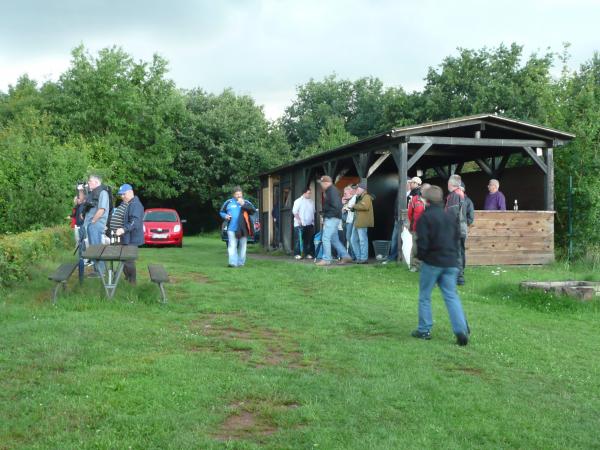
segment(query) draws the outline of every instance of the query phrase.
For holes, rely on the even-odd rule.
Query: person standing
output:
[[[88,179],[88,184],[90,192],[86,198],[86,208],[88,208],[85,214],[84,226],[88,240],[90,245],[98,245],[102,244],[102,239],[111,206],[111,201],[107,186],[103,186],[101,177],[97,175],[90,175]],[[103,261],[94,261],[95,274],[102,275],[105,271],[105,265]]]
[[[256,210],[252,203],[244,199],[242,188],[238,186],[233,189],[232,198],[226,201],[221,208],[220,214],[223,219],[228,221],[227,236],[228,234],[228,267],[242,267],[245,263],[246,257],[247,237],[253,235],[253,225],[251,221],[251,216]]]
[[[122,203],[126,203],[126,208],[120,208],[124,211],[123,218],[122,227],[116,229],[115,233],[121,240],[121,245],[131,245],[139,247],[144,244],[143,221],[144,211],[144,207],[140,200],[134,193],[132,186],[129,184],[123,184],[119,189],[118,194],[122,199]],[[124,272],[125,277],[131,284],[135,285],[137,280],[136,275],[136,265],[135,260],[129,260],[124,262]]]
[[[484,210],[497,210],[506,211],[506,200],[504,195],[499,189],[499,181],[495,179],[490,179],[488,186],[488,193],[485,199],[484,206]]]
[[[356,256],[352,246],[351,237],[352,237],[354,217],[353,207],[356,202],[356,185],[349,185],[344,188],[344,196],[342,197],[343,207],[343,211],[342,218],[348,252],[353,261],[356,260]]]
[[[352,246],[355,251],[357,264],[367,264],[368,260],[369,247],[368,234],[368,228],[374,227],[374,215],[372,202],[373,198],[367,191],[367,183],[365,179],[358,184],[356,192],[356,202],[353,208],[355,214],[354,221],[354,226],[352,234]]]
[[[412,243],[410,259],[410,272],[416,272],[419,270],[420,262],[417,257],[417,246],[416,242],[417,238],[417,233],[416,229],[418,221],[425,209],[425,203],[421,196],[422,195],[421,188],[422,180],[418,177],[413,177],[410,181],[411,188],[407,214],[409,223],[409,229],[412,239]]]
[[[324,193],[323,212],[323,226],[322,233],[323,259],[315,264],[319,266],[326,266],[332,264],[332,246],[334,247],[338,255],[341,259],[340,263],[342,264],[353,261],[339,239],[338,230],[341,223],[342,211],[343,206],[339,192],[333,184],[332,177],[325,175],[318,179]]]
[[[456,289],[456,283],[458,272],[456,265],[458,254],[458,240],[460,233],[455,218],[442,210],[443,198],[443,190],[436,186],[432,186],[423,193],[423,198],[429,203],[417,225],[417,256],[422,261],[420,271],[419,288],[418,327],[410,334],[414,337],[427,340],[431,339],[431,331],[433,324],[431,301],[431,293],[436,284],[439,286],[448,312],[452,328],[458,345],[463,346],[467,345],[470,333],[459,296]]]
[[[308,259],[312,259],[314,255],[314,245],[313,241],[314,229],[315,207],[314,202],[311,198],[311,189],[307,187],[301,196],[294,201],[292,211],[294,218],[294,231],[295,243],[294,247],[295,259],[302,259],[303,255]]]
[[[459,230],[458,245],[458,252],[456,266],[459,270],[457,278],[457,285],[465,285],[464,273],[465,251],[465,243],[467,236],[467,227],[466,208],[464,198],[464,193],[460,188],[462,181],[460,175],[455,174],[450,177],[448,181],[448,187],[449,195],[447,196],[445,209],[455,220]]]

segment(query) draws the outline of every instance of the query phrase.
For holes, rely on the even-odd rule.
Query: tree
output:
[[[224,197],[228,196],[234,186],[239,185],[252,196],[259,188],[258,174],[285,162],[290,159],[289,148],[280,130],[267,121],[261,108],[248,96],[239,96],[229,89],[219,95],[207,94],[200,90],[189,91],[186,97],[189,118],[179,138],[181,148],[176,165],[180,180],[189,194],[197,197],[200,203],[211,202],[214,207],[219,207]]]
[[[544,107],[550,81],[550,70],[555,56],[551,52],[541,57],[533,53],[524,64],[521,63],[523,47],[513,43],[509,48],[503,45],[491,50],[486,48],[479,50],[459,49],[459,55],[445,58],[437,71],[430,67],[426,79],[426,85],[422,95],[425,101],[421,114],[420,121],[437,120],[482,113],[496,113],[510,117],[537,122],[541,122],[547,117]]]
[[[327,119],[325,126],[320,131],[319,137],[316,143],[303,149],[300,154],[300,158],[303,158],[348,144],[357,141],[357,137],[349,133],[342,118],[333,116]]]
[[[151,63],[135,61],[120,48],[102,49],[96,57],[89,55],[81,45],[74,50],[71,66],[60,78],[58,82],[45,85],[41,92],[48,98],[48,110],[53,120],[53,128],[57,137],[64,140],[73,135],[85,136],[93,145],[92,160],[109,174],[114,183],[118,184],[126,180],[134,185],[143,195],[156,198],[170,198],[180,193],[172,181],[178,177],[173,165],[179,151],[175,130],[180,126],[186,115],[183,97],[172,82],[166,79],[167,62],[156,54]]]

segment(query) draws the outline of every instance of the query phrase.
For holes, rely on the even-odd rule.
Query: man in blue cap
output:
[[[134,193],[131,184],[123,184],[119,189],[118,194],[127,205],[123,218],[123,227],[116,230],[116,234],[121,237],[121,245],[132,245],[139,246],[144,244],[143,223],[144,208],[138,197]],[[124,274],[126,279],[132,284],[136,284],[136,271],[135,260],[124,262]]]

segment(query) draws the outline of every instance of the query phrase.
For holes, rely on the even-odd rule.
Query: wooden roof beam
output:
[[[478,138],[450,137],[422,136],[410,136],[407,138],[409,143],[411,143],[445,145],[458,146],[476,146],[499,147],[539,147],[543,148],[552,147],[553,143],[543,140],[515,139],[500,139]]]

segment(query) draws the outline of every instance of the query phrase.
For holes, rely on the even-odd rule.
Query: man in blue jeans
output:
[[[244,199],[242,188],[238,186],[233,189],[232,198],[226,201],[221,208],[220,215],[224,220],[228,221],[227,236],[228,234],[228,267],[232,268],[245,266],[246,257],[247,237],[253,235],[253,225],[250,216],[256,211],[251,202]]]
[[[331,247],[334,246],[338,255],[341,259],[340,264],[344,264],[353,261],[340,241],[338,233],[341,224],[342,210],[343,206],[340,194],[334,185],[331,177],[324,175],[319,181],[325,194],[322,213],[324,218],[322,234],[323,254],[323,259],[315,264],[319,266],[329,266],[332,262],[332,252]]]
[[[413,337],[427,340],[431,339],[431,331],[433,324],[431,305],[431,293],[436,284],[440,287],[458,345],[463,346],[467,345],[470,331],[466,321],[461,302],[456,290],[456,283],[458,271],[457,264],[459,230],[455,220],[446,213],[443,208],[443,191],[438,186],[432,186],[422,193],[422,198],[429,204],[417,223],[417,258],[422,261],[419,283],[419,317],[418,328],[411,333]]]
[[[102,244],[102,238],[106,225],[111,205],[108,188],[102,184],[102,180],[100,176],[96,175],[90,175],[88,179],[88,184],[90,191],[86,199],[86,204],[89,209],[85,212],[84,227],[87,233],[88,240],[90,245],[98,245]],[[96,276],[104,274],[105,270],[105,265],[103,261],[94,261],[94,264]]]

